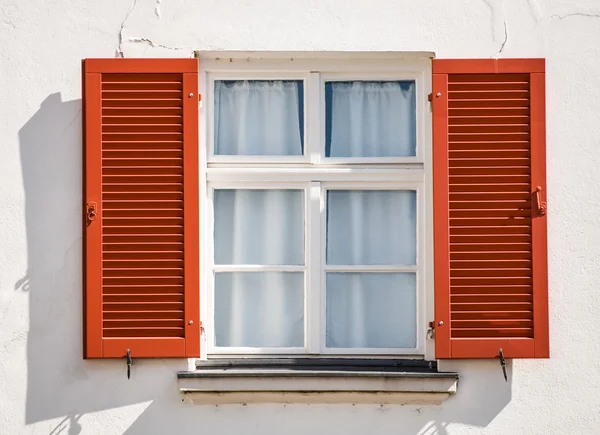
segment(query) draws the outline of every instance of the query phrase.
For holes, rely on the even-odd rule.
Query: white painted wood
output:
[[[231,182],[307,182],[314,181],[331,182],[335,181],[342,182],[363,182],[376,186],[376,183],[386,183],[392,180],[397,182],[399,186],[415,188],[424,180],[423,170],[419,168],[384,168],[380,169],[368,168],[355,168],[351,167],[325,168],[286,167],[280,166],[275,168],[253,167],[215,167],[211,165],[207,170],[208,181]]]
[[[404,157],[355,157],[349,158],[329,157],[325,157],[325,142],[323,141],[322,148],[323,164],[392,164],[423,163],[424,132],[422,126],[424,121],[422,116],[420,116],[423,109],[421,101],[426,94],[426,90],[424,84],[424,71],[420,70],[414,71],[366,72],[348,72],[326,73],[321,74],[320,89],[325,89],[325,82],[355,80],[410,81],[415,81],[416,111],[416,155]],[[325,100],[322,96],[321,103],[322,110],[320,123],[324,132],[325,126]]]
[[[214,265],[212,268],[214,272],[304,272],[306,268],[305,266],[287,265]]]
[[[321,351],[321,329],[324,327],[322,321],[322,314],[323,308],[321,300],[321,287],[320,283],[321,277],[319,271],[321,264],[321,187],[319,182],[313,182],[310,187],[308,220],[307,223],[307,251],[309,258],[307,262],[308,270],[306,276],[306,282],[308,286],[306,293],[306,313],[305,317],[307,325],[306,330],[307,348],[308,354],[319,354]]]
[[[204,211],[207,218],[208,245],[206,262],[205,283],[207,290],[207,313],[203,321],[206,339],[207,355],[223,354],[232,355],[244,355],[257,354],[266,355],[289,354],[306,354],[306,348],[262,348],[230,347],[219,347],[215,345],[214,274],[218,272],[262,272],[269,271],[292,272],[306,272],[306,263],[302,266],[292,265],[214,265],[214,191],[218,189],[302,189],[305,200],[305,238],[308,231],[307,226],[309,209],[306,202],[309,195],[310,184],[303,182],[290,182],[270,183],[262,181],[246,182],[232,181],[208,182],[208,196],[206,201],[208,209]],[[305,273],[304,279],[305,285],[305,307],[307,295],[307,278]],[[305,344],[306,342],[306,324],[305,326]]]
[[[431,117],[427,95],[431,88],[429,57],[417,56],[408,60],[384,55],[380,58],[368,56],[369,61],[348,60],[343,56],[336,59],[257,59],[240,56],[226,60],[211,60],[209,55],[200,62],[202,70],[200,88],[207,104],[200,114],[204,135],[201,141],[203,182],[207,198],[201,211],[206,223],[203,231],[207,252],[201,271],[203,286],[203,318],[206,329],[206,356],[222,357],[228,355],[265,356],[326,354],[342,357],[360,355],[421,357],[426,349],[425,337],[428,314],[433,312],[432,259],[432,238],[431,181]],[[414,80],[417,87],[417,155],[413,157],[393,158],[332,159],[324,157],[325,142],[324,87],[325,80],[345,80],[349,79],[376,80]],[[213,265],[213,235],[212,196],[215,188],[240,189],[303,189],[305,193],[305,266]],[[417,273],[417,343],[414,349],[326,349],[326,318],[325,271],[412,272]],[[305,348],[282,349],[262,348],[219,348],[214,345],[214,271],[302,271],[305,275]],[[305,156],[214,156],[212,113],[214,106],[214,81],[220,79],[300,79],[304,81]],[[365,266],[325,266],[326,189],[393,190],[417,190],[417,265]]]

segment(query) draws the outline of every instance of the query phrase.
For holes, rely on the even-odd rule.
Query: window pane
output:
[[[228,81],[215,81],[214,140],[215,155],[303,155],[303,129],[304,119],[303,82],[299,80],[242,80]]]
[[[328,273],[326,281],[327,288],[326,303],[326,346],[332,348],[416,348],[416,277],[414,273]]]
[[[243,272],[241,273],[217,273],[215,277],[215,338],[217,346],[238,347],[304,347],[304,318],[303,273],[258,272]]]
[[[327,82],[325,86],[326,104],[326,157],[391,157],[416,155],[416,94],[414,81],[347,81],[345,82]]]
[[[411,265],[416,264],[416,191],[385,191],[367,190],[357,191],[329,190],[327,197],[327,264],[334,265],[388,265],[392,264]]]
[[[304,265],[304,203],[302,190],[240,190],[214,190],[214,248],[215,264],[295,265]]]

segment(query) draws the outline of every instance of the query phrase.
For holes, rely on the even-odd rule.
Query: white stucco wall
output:
[[[600,301],[598,259],[600,255],[600,180],[597,166],[600,162],[600,2],[596,0],[279,0],[141,0],[133,1],[43,0],[1,0],[0,5],[0,434],[173,434],[177,433],[336,434],[600,434]],[[435,51],[437,57],[547,57],[548,177],[551,359],[510,362],[508,384],[502,380],[498,361],[454,362],[443,367],[461,372],[458,394],[440,406],[427,407],[358,405],[287,405],[199,406],[182,403],[177,389],[176,370],[188,368],[185,361],[136,361],[135,376],[127,382],[123,361],[82,361],[81,266],[81,127],[80,58],[115,56],[120,47],[126,57],[190,56],[193,50],[364,50]]]

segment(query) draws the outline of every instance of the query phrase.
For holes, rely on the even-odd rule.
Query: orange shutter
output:
[[[130,348],[132,357],[198,357],[200,350],[199,292],[199,205],[198,174],[198,63],[196,59],[88,59],[83,61],[84,159],[84,357],[89,358],[105,358],[124,357]]]
[[[435,308],[436,358],[495,358],[501,348],[506,358],[549,358],[547,266],[547,241],[545,147],[545,63],[543,59],[433,60],[433,104]]]

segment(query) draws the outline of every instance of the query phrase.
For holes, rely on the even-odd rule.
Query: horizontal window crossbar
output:
[[[383,273],[406,272],[417,272],[419,266],[413,265],[326,265],[324,268],[325,272],[362,272]]]
[[[213,266],[213,271],[217,273],[220,272],[304,272],[307,267],[300,265],[236,265],[217,265]]]

